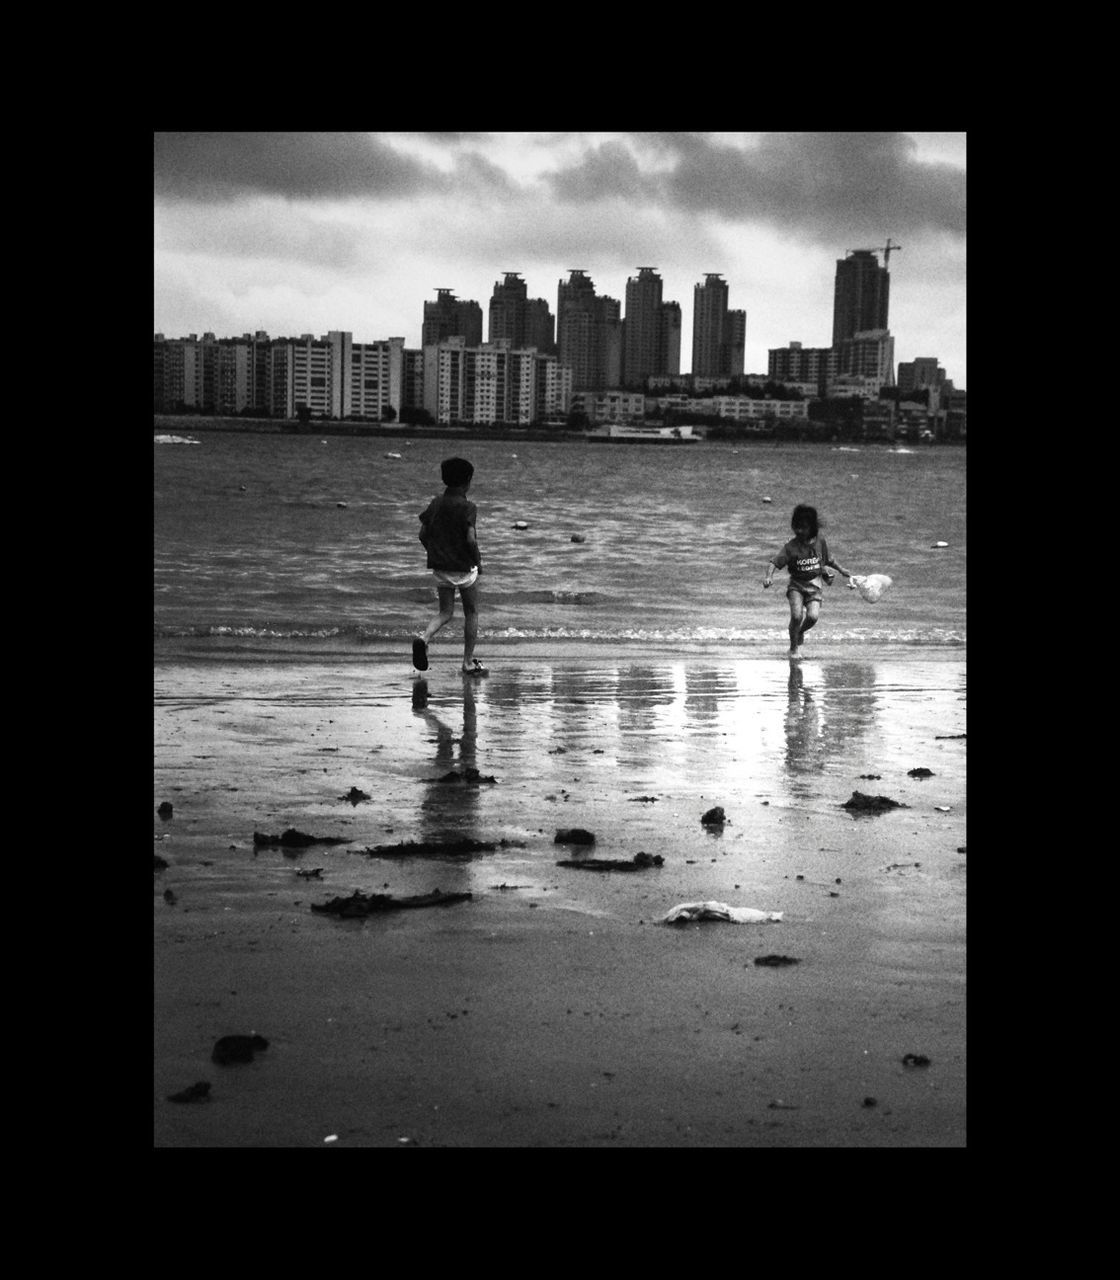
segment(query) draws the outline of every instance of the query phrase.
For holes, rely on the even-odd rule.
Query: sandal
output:
[[[428,669],[429,665],[427,647],[427,643],[420,637],[414,637],[412,641],[412,658],[413,666],[418,670],[423,671]]]
[[[485,676],[489,674],[489,670],[477,659],[472,659],[472,666],[462,668],[462,674],[469,676]]]

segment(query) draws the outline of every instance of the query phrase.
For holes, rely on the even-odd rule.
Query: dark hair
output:
[[[820,524],[816,508],[805,504],[799,504],[794,508],[791,520],[791,529],[801,523],[808,524],[811,538],[818,536]]]
[[[441,466],[441,477],[444,483],[449,486],[465,486],[471,479],[475,468],[468,460],[458,457],[453,457],[442,461]]]

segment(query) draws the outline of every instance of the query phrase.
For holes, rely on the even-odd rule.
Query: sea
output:
[[[611,646],[617,652],[658,647],[741,656],[780,656],[788,646],[784,570],[769,591],[761,588],[767,561],[791,537],[790,516],[798,502],[816,506],[833,557],[856,574],[887,574],[893,582],[877,603],[864,601],[839,578],[826,590],[820,622],[807,642],[817,656],[917,647],[962,657],[966,641],[966,450],[955,446],[773,442],[629,443],[334,436],[193,431],[186,427],[154,436],[154,628],[158,653],[353,654],[372,644],[403,644],[431,619],[437,595],[419,538],[419,514],[441,489],[439,461],[454,454],[470,458],[476,469],[469,496],[478,508],[477,534],[483,557],[478,655],[486,657],[502,644]],[[455,621],[439,635],[441,647],[461,637],[459,604]]]

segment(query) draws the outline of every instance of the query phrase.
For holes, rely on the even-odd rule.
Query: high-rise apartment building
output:
[[[438,288],[436,301],[424,302],[421,345],[425,348],[456,336],[462,336],[468,346],[479,346],[482,342],[482,309],[477,301],[455,299],[453,290]]]
[[[572,389],[599,390],[618,387],[621,377],[621,310],[619,300],[606,296],[597,296],[591,278],[581,269],[571,269],[569,280],[558,283],[557,338],[557,353],[561,363],[572,370]]]
[[[626,311],[622,326],[623,336],[622,379],[625,385],[633,388],[642,387],[650,376],[679,373],[680,358],[681,312],[678,302],[662,302],[662,280],[653,267],[638,267],[638,276],[629,278],[626,287]]]
[[[661,367],[660,350],[662,339],[662,298],[663,282],[654,267],[638,267],[638,276],[628,278],[625,291],[625,315],[623,321],[623,342],[622,379],[626,385],[637,388],[651,375],[671,372]]]
[[[704,283],[695,285],[692,362],[692,375],[723,380],[743,374],[744,366],[746,316],[743,310],[732,311],[728,310],[728,287],[720,273],[706,273]]]
[[[694,286],[694,311],[691,373],[695,376],[717,377],[724,373],[724,346],[728,307],[728,286],[720,273],[706,273],[704,283]]]
[[[489,342],[508,339],[514,349],[535,348],[543,354],[555,354],[554,320],[545,299],[528,299],[526,285],[517,272],[506,272],[503,281],[495,283],[489,306]]]
[[[880,265],[873,250],[852,250],[846,258],[837,261],[835,282],[832,344],[835,348],[861,331],[888,330],[889,290],[889,273],[887,267]]]
[[[829,382],[838,372],[839,352],[834,348],[804,348],[800,342],[792,342],[785,348],[770,349],[768,353],[768,376],[775,381],[785,384],[813,384],[820,395],[824,395]]]
[[[742,377],[745,372],[746,312],[742,309],[728,310],[725,347],[727,354],[727,372],[729,377]]]
[[[571,372],[554,356],[545,356],[534,350],[513,350],[506,339],[472,348],[457,337],[424,348],[424,406],[438,423],[492,424],[500,422],[524,426],[567,414],[571,391]]]
[[[854,377],[877,381],[881,387],[894,385],[894,339],[885,328],[858,332],[834,346],[837,353],[836,372],[837,377]]]
[[[911,362],[899,362],[897,372],[897,383],[900,392],[904,393],[917,389],[939,389],[946,384],[946,372],[939,364],[937,359],[932,357],[925,358],[919,357]]]
[[[267,334],[259,331],[255,335],[245,334],[238,338],[217,339],[213,333],[168,340],[161,334],[155,334],[153,399],[156,412],[192,409],[223,415],[236,415],[248,410],[267,415],[269,400],[269,366],[271,342]]]

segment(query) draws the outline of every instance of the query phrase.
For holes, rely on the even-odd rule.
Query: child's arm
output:
[[[469,548],[474,558],[474,562],[478,569],[478,572],[481,576],[482,570],[481,557],[477,541],[476,532],[473,525],[467,526],[466,540]]]
[[[840,565],[832,555],[830,551],[825,561],[825,565],[834,568],[843,576],[850,579],[853,575],[846,569]]]
[[[778,566],[773,558],[767,565],[766,574],[762,584],[764,588],[769,588],[772,584],[774,572]]]

